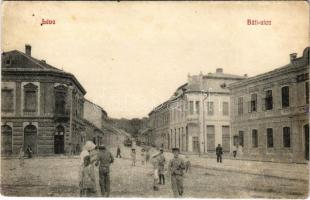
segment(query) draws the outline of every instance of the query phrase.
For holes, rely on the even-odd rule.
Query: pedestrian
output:
[[[159,161],[158,165],[159,179],[159,184],[161,184],[165,185],[165,177],[164,173],[165,165],[165,161],[166,161],[164,156],[163,153],[163,149],[160,149],[160,153],[158,157],[158,163]]]
[[[132,166],[135,166],[136,160],[136,152],[134,148],[133,148],[131,152],[132,164]]]
[[[150,154],[149,149],[146,149],[146,156],[145,160],[146,158],[146,163],[148,163],[150,158]]]
[[[99,146],[98,161],[97,166],[99,163],[99,181],[101,192],[101,196],[105,197],[109,197],[110,191],[110,166],[114,161],[114,159],[112,155],[108,149],[104,146]]]
[[[217,148],[216,146],[216,150],[217,162],[223,163],[222,162],[222,156],[223,152],[222,148],[220,144],[218,144]]]
[[[117,147],[117,153],[116,158],[119,158],[117,157],[121,158],[121,152],[119,144]]]
[[[158,186],[159,176],[158,168],[159,170],[159,161],[158,157],[160,155],[157,153],[153,155],[152,154],[151,161],[153,168],[153,189],[154,191],[158,191],[159,190]]]
[[[25,165],[24,164],[24,151],[22,146],[20,149],[19,155],[20,165],[21,166]]]
[[[186,166],[185,170],[186,174],[188,172],[191,172],[191,163],[187,154],[185,157],[185,168]]]
[[[26,152],[28,156],[28,158],[32,158],[32,154],[33,152],[31,147],[29,146],[31,145],[28,145],[26,151]]]
[[[236,158],[237,152],[237,146],[233,145],[232,149],[233,153],[233,157]]]
[[[185,168],[185,164],[183,160],[184,159],[179,158],[179,148],[173,148],[172,151],[174,155],[173,159],[171,160],[170,160],[168,168],[169,173],[171,176],[171,184],[173,193],[175,198],[179,197],[183,195],[183,171]]]
[[[84,166],[82,172],[82,178],[80,184],[80,186],[82,190],[82,197],[95,197],[96,195],[95,177],[93,165],[91,163],[91,157],[88,155],[84,157]]]
[[[141,152],[141,164],[144,165],[145,163],[145,151],[142,147]]]

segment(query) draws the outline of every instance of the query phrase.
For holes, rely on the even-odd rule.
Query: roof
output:
[[[309,47],[306,47],[303,52],[303,56],[294,59],[288,64],[270,71],[268,72],[263,73],[244,80],[242,81],[236,82],[229,85],[229,88],[233,88],[247,84],[251,83],[252,82],[259,81],[268,78],[270,78],[271,75],[276,75],[282,73],[288,73],[289,71],[293,71],[301,69],[306,66],[309,65]]]
[[[75,77],[73,74],[66,72],[48,64],[43,60],[39,60],[17,50],[13,50],[11,51],[2,53],[2,72],[10,73],[30,73],[41,74],[52,73],[56,75],[63,76],[64,76],[73,80],[73,81],[82,92],[84,94],[86,94],[86,91]],[[6,64],[6,63],[9,59],[10,64]]]
[[[96,104],[85,98],[85,102],[87,102],[98,108],[107,116],[108,116],[106,111],[100,106]]]
[[[216,78],[231,79],[239,79],[237,80],[241,79],[240,80],[245,78],[245,76],[236,75],[232,74],[220,73],[208,73],[208,74],[203,76],[203,78]]]

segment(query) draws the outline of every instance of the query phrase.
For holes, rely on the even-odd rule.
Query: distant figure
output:
[[[117,147],[117,153],[116,158],[119,158],[117,157],[121,158],[121,152],[119,144]]]
[[[183,171],[185,168],[185,164],[183,160],[184,159],[179,158],[179,148],[173,148],[172,151],[174,155],[174,159],[170,160],[168,168],[169,173],[171,176],[171,184],[173,192],[175,198],[179,197],[183,195]]]
[[[31,147],[29,146],[31,145],[28,145],[26,151],[26,152],[28,156],[28,158],[32,158],[32,154],[33,152]]]
[[[237,152],[237,148],[234,144],[232,148],[233,153],[233,157],[236,158]]]
[[[148,163],[150,158],[150,154],[149,149],[146,149],[146,156],[145,160],[146,158],[146,163]]]
[[[216,146],[216,150],[217,162],[223,163],[222,162],[222,156],[223,152],[222,148],[220,144],[218,144],[217,148]]]
[[[159,166],[159,155],[158,153],[153,155],[152,154],[151,161],[151,162],[153,166],[153,189],[154,191],[158,191],[159,190],[158,186],[159,174],[158,170]]]
[[[185,172],[188,173],[186,172],[191,172],[191,163],[187,155],[185,157],[186,161],[185,159]]]
[[[95,197],[96,195],[96,194],[95,175],[93,166],[91,163],[90,156],[88,155],[84,157],[84,167],[82,171],[82,178],[80,184],[80,186],[82,190],[82,197]]]
[[[24,164],[24,151],[22,146],[20,149],[19,155],[20,165],[21,166],[25,165]]]
[[[110,166],[114,161],[114,159],[111,153],[107,150],[105,146],[99,146],[98,161],[97,166],[99,163],[99,182],[101,190],[101,195],[104,197],[109,197],[110,191]]]
[[[159,180],[159,184],[161,184],[165,185],[165,174],[164,176],[165,162],[166,162],[165,158],[163,154],[163,149],[160,149],[160,153],[158,157],[158,164]]]
[[[145,151],[142,147],[141,152],[141,164],[144,165],[145,163]]]
[[[132,161],[132,166],[135,166],[136,160],[136,153],[135,149],[132,149],[131,155]]]

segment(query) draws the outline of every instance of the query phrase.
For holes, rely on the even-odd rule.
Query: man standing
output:
[[[218,144],[218,146],[216,148],[217,162],[223,163],[222,162],[222,156],[223,152],[222,148],[220,144]]]
[[[117,147],[117,153],[116,158],[119,158],[117,157],[121,158],[121,152],[119,144]]]
[[[168,169],[171,176],[171,184],[173,192],[175,198],[179,197],[183,195],[183,170],[185,169],[185,165],[184,161],[180,158],[179,157],[179,148],[173,148],[172,151],[174,155],[174,159],[170,160]]]
[[[105,146],[99,146],[98,160],[99,164],[99,182],[101,191],[101,195],[105,197],[109,197],[110,189],[110,173],[109,175],[110,169],[110,164],[113,163],[114,159],[111,153],[107,150]]]
[[[160,149],[160,152],[158,160],[159,164],[158,162],[159,174],[159,184],[161,184],[165,185],[164,167],[165,165],[165,158],[163,154],[163,149]]]

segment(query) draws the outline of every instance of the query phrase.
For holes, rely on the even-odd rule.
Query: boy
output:
[[[183,159],[179,158],[179,148],[173,148],[172,151],[174,155],[174,159],[170,160],[168,169],[169,173],[171,176],[171,184],[173,192],[175,198],[179,197],[183,195],[183,170],[185,169],[185,165]]]
[[[93,165],[92,165],[90,160],[90,156],[85,156],[84,159],[84,167],[82,171],[82,179],[80,185],[82,192],[82,197],[94,197],[96,196],[96,192],[95,177]]]
[[[136,153],[134,148],[133,147],[131,154],[132,162],[132,166],[135,166],[136,160]]]

